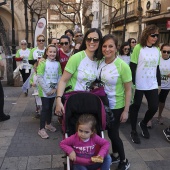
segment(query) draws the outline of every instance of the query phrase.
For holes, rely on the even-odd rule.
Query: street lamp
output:
[[[17,69],[16,68],[16,61],[14,59],[16,53],[16,49],[15,46],[16,48],[15,41],[15,33],[14,18],[14,2],[15,1],[11,0],[11,6],[12,20],[12,49],[13,63],[13,70]]]
[[[123,38],[122,39],[124,43],[125,41],[125,37],[126,27],[126,23],[127,11],[127,7],[128,1],[126,0],[125,3],[125,10],[124,19],[123,32]]]

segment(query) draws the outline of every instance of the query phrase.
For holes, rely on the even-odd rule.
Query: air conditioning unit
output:
[[[146,9],[149,11],[154,10],[160,10],[160,0],[148,0],[146,5]]]

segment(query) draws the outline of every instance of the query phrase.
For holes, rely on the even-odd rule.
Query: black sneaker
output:
[[[9,119],[10,119],[10,115],[2,114],[4,115],[0,116],[0,122],[5,121]]]
[[[142,136],[147,139],[151,138],[150,137],[150,134],[149,134],[147,126],[145,125],[141,122],[138,123],[138,124],[141,129],[142,133]]]
[[[170,142],[170,129],[168,128],[167,128],[163,130],[163,132],[167,140]]]
[[[132,131],[130,135],[132,142],[137,143],[135,144],[140,144],[141,142],[137,132],[136,131]]]
[[[120,162],[118,166],[118,170],[128,170],[130,166],[130,164],[126,158],[126,162],[122,161]]]
[[[112,163],[111,161],[112,164],[119,163],[120,161],[120,157],[118,156],[116,157],[112,155],[114,154],[110,154],[110,155],[112,159]]]

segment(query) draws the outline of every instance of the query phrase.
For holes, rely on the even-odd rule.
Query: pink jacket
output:
[[[75,151],[76,155],[76,160],[74,163],[74,164],[87,165],[93,164],[92,160],[91,162],[91,157],[94,156],[99,155],[103,157],[104,158],[108,153],[110,144],[107,140],[102,138],[96,134],[93,135],[89,140],[90,141],[85,142],[83,141],[79,138],[77,133],[61,141],[60,144],[61,149],[69,155],[73,150]],[[99,150],[96,154],[96,146],[100,146]]]

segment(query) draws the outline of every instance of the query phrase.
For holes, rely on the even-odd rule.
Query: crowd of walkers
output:
[[[15,58],[18,63],[18,67],[23,79],[25,90],[25,96],[27,96],[29,87],[33,87],[36,107],[36,117],[40,119],[40,127],[37,134],[44,139],[50,138],[47,131],[55,132],[56,128],[51,124],[53,106],[56,101],[55,113],[59,118],[59,122],[62,123],[61,118],[65,112],[62,97],[65,92],[78,91],[85,91],[89,90],[88,86],[96,81],[100,81],[104,86],[104,90],[107,95],[109,103],[109,107],[114,115],[114,120],[107,129],[110,142],[101,138],[96,134],[94,129],[96,122],[95,118],[89,114],[85,114],[80,117],[77,124],[77,133],[60,142],[60,146],[67,154],[74,165],[72,169],[87,170],[94,169],[109,170],[111,163],[118,163],[118,170],[129,170],[130,164],[125,155],[124,146],[122,140],[119,135],[119,128],[122,123],[126,122],[129,116],[131,127],[130,135],[132,142],[137,144],[141,143],[137,130],[137,122],[144,138],[148,139],[151,138],[147,127],[152,127],[152,119],[158,110],[158,116],[157,120],[159,124],[163,124],[162,114],[170,87],[170,44],[159,44],[159,28],[154,25],[147,25],[141,34],[141,38],[138,44],[135,38],[131,38],[126,42],[122,42],[118,50],[118,40],[114,35],[108,34],[103,37],[100,30],[96,28],[91,28],[83,35],[81,31],[74,32],[67,29],[59,39],[53,38],[49,40],[49,44],[45,48],[46,37],[42,34],[36,37],[37,43],[37,47],[30,49],[27,48],[27,43],[24,39],[20,41],[21,49],[18,50]],[[99,162],[94,162],[89,159],[83,159],[94,156],[94,150],[86,152],[80,153],[80,149],[88,147],[92,147],[97,144],[102,146],[97,156],[102,158],[103,163]],[[143,94],[146,97],[148,108],[142,120],[138,123],[138,113],[142,102]],[[0,83],[0,105],[2,106],[0,112],[0,120],[3,121],[9,119],[10,115],[5,115],[3,111],[4,99],[2,86]],[[169,142],[170,140],[170,127],[162,131]],[[110,144],[112,148],[112,153],[108,154]],[[3,76],[3,69],[1,69],[1,80]],[[0,60],[1,68],[4,67]]]

